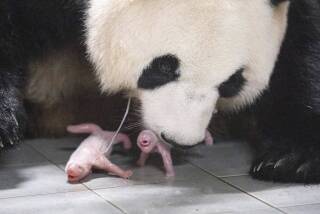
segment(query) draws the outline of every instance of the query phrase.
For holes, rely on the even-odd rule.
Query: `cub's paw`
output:
[[[286,152],[274,149],[270,150],[255,160],[250,170],[250,175],[254,178],[262,180],[272,181],[277,182],[284,182],[289,183],[293,182],[309,184],[312,183],[320,183],[320,153],[315,150],[304,151]]]

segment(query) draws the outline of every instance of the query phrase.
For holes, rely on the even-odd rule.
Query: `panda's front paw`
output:
[[[308,184],[313,183],[320,183],[320,155],[319,150],[310,150],[307,152],[298,151],[292,152],[294,151],[287,152],[281,151],[274,149],[270,150],[255,160],[250,170],[250,175],[257,179],[278,182],[295,182]]]
[[[13,145],[21,141],[25,124],[25,114],[23,108],[19,106],[3,106],[3,104],[0,104],[0,148],[2,148],[6,146],[7,145]]]

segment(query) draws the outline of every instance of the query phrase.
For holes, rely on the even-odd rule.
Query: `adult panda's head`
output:
[[[142,104],[142,116],[145,127],[151,129],[168,142],[191,147],[204,139],[207,126],[215,109],[228,110],[236,109],[253,102],[258,95],[266,88],[278,54],[285,32],[287,20],[288,2],[279,0],[121,0],[91,0],[88,12],[87,26],[88,36],[87,42],[90,58],[95,65],[103,90],[110,92],[114,92],[125,89],[135,92]]]

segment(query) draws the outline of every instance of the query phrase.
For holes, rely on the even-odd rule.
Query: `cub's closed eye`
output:
[[[180,73],[179,70],[180,64],[179,60],[176,56],[169,54],[168,55],[164,55],[156,58],[144,69],[138,81],[138,87],[142,89],[146,89],[151,90],[164,85],[170,82],[175,81],[180,77]]]
[[[243,88],[246,82],[245,77],[244,79],[243,74],[244,68],[240,68],[226,81],[221,84],[218,89],[220,96],[224,98],[228,98],[233,97],[239,94]]]

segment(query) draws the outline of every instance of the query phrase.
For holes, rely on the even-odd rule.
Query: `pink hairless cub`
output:
[[[146,161],[151,153],[155,153],[156,152],[161,154],[163,160],[164,166],[166,172],[166,176],[170,177],[175,176],[175,173],[173,167],[170,149],[170,147],[165,144],[163,144],[153,132],[148,130],[145,130],[140,133],[137,140],[137,144],[141,151],[140,157],[138,161],[137,160],[137,165],[142,166],[144,166]]]
[[[92,169],[99,169],[126,179],[133,175],[131,170],[126,171],[109,161],[107,157],[111,154],[111,148],[106,154],[106,149],[111,141],[112,137],[114,136],[114,132],[104,131],[98,126],[94,124],[80,124],[82,125],[68,126],[67,129],[70,133],[87,133],[91,135],[84,140],[77,149],[71,156],[66,166],[65,170],[68,176],[68,182],[77,182],[84,178],[90,174]],[[126,150],[130,149],[132,145],[129,138],[124,134],[119,133],[115,139],[115,143],[122,142]]]
[[[210,132],[208,131],[206,131],[205,138],[205,144],[208,146],[212,146],[214,144],[214,140]]]
[[[167,177],[171,177],[175,176],[175,172],[173,166],[171,155],[171,148],[167,145],[162,142],[161,141],[156,135],[156,134],[149,130],[143,130],[139,135],[137,140],[137,144],[141,151],[140,157],[136,164],[139,166],[144,166],[151,153],[158,153],[162,156],[163,162]],[[207,131],[206,133],[205,144],[208,145],[213,145],[214,141],[212,135]]]

